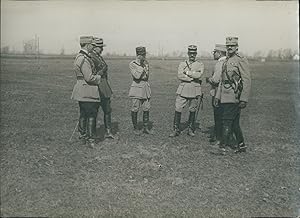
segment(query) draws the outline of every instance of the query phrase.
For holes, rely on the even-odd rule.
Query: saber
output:
[[[198,115],[201,107],[201,110],[203,110],[203,92],[198,98],[198,102],[196,112],[195,119],[198,120]]]
[[[75,132],[78,127],[79,123],[79,121],[77,121],[76,125],[71,136],[69,140],[70,143]]]

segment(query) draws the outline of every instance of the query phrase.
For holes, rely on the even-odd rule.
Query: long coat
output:
[[[219,84],[216,96],[217,99],[220,99],[221,103],[237,103],[241,101],[247,102],[250,94],[251,86],[251,75],[247,59],[239,54],[236,54],[231,57],[228,57],[225,61],[223,65],[222,76],[221,81]],[[236,85],[232,81],[240,81],[242,85],[242,89],[238,90]]]
[[[112,96],[112,90],[108,82],[108,70],[107,65],[103,58],[99,55],[93,52],[92,52],[88,55],[90,55],[92,60],[94,64],[94,74],[97,74],[101,76],[101,80],[99,85],[100,97],[109,98]]]
[[[101,76],[99,75],[94,75],[93,72],[93,63],[90,58],[90,56],[84,51],[82,49],[76,57],[74,63],[74,69],[76,77],[77,80],[72,93],[71,99],[78,101],[87,102],[100,102],[100,97],[99,93],[98,86],[99,85],[101,80]]]
[[[178,78],[181,82],[178,87],[176,94],[182,96],[180,97],[189,98],[195,98],[200,95],[202,94],[201,89],[201,77],[204,71],[204,64],[200,62],[196,61],[194,62],[184,61],[179,64],[178,71]]]
[[[149,82],[148,83],[149,77],[149,65],[150,64],[146,63],[143,65],[137,60],[135,60],[130,62],[129,66],[133,81],[130,88],[129,93],[129,97],[131,98],[144,99],[150,99],[151,95],[151,90]]]

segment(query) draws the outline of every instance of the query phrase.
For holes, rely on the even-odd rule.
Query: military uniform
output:
[[[98,85],[101,101],[101,105],[104,115],[104,123],[106,131],[105,137],[108,138],[114,138],[111,132],[111,101],[110,99],[113,93],[111,88],[108,82],[108,67],[102,56],[94,50],[90,53],[90,55],[92,60],[95,66],[94,68],[94,72],[92,72],[96,75],[100,75],[101,76],[101,80],[99,86]],[[94,38],[92,44],[96,47],[102,48],[106,45],[103,44],[103,39],[101,38]]]
[[[189,127],[188,134],[194,137],[195,125],[195,121],[196,117],[195,117],[197,106],[197,98],[202,94],[201,89],[201,77],[204,71],[204,64],[196,60],[190,61],[192,60],[187,60],[180,63],[178,69],[178,78],[180,82],[176,92],[177,95],[175,103],[175,111],[173,127],[174,132],[169,136],[172,137],[179,136],[180,132],[179,127],[181,118],[181,114],[184,107],[189,103]],[[196,56],[197,52],[197,47],[191,44],[188,48],[188,53]]]
[[[214,134],[212,134],[210,141],[213,142],[216,138],[217,142],[218,144],[221,140],[222,134],[222,119],[221,121],[222,113],[222,108],[218,106],[217,108],[214,104],[214,100],[216,95],[216,93],[221,77],[223,64],[226,59],[226,56],[222,56],[221,53],[226,53],[226,46],[224,45],[216,44],[215,46],[214,53],[214,57],[216,52],[219,52],[216,54],[220,56],[217,60],[217,63],[216,63],[211,77],[207,79],[207,81],[211,86],[210,94],[212,97],[212,102],[214,117]]]
[[[220,105],[223,111],[222,120],[223,129],[222,130],[222,147],[229,144],[229,140],[230,136],[233,132],[237,139],[238,145],[236,152],[245,151],[246,149],[242,132],[239,122],[240,120],[241,108],[245,107],[248,100],[250,94],[251,84],[251,77],[248,62],[246,58],[235,52],[233,55],[227,57],[223,65],[222,78],[217,91],[216,98],[220,100]],[[237,46],[237,37],[227,37],[226,40],[226,46]]]
[[[76,57],[74,63],[74,67],[76,78],[76,83],[73,89],[71,99],[75,100],[79,102],[80,114],[79,121],[78,130],[80,134],[80,138],[85,140],[86,139],[90,142],[93,147],[94,143],[94,139],[96,128],[96,119],[100,102],[100,97],[98,89],[101,79],[100,75],[94,75],[93,72],[94,65],[88,53],[88,51],[82,48],[79,53]],[[92,36],[84,37],[80,37],[80,44],[84,45],[88,44],[91,45],[92,41]]]
[[[129,92],[129,96],[132,100],[131,114],[133,126],[136,134],[138,134],[137,127],[137,115],[140,108],[142,106],[143,114],[143,119],[144,133],[148,134],[152,133],[149,129],[149,116],[150,106],[151,90],[149,82],[148,83],[149,77],[149,64],[146,60],[142,61],[138,58],[130,62],[129,66],[131,74],[133,80]],[[145,47],[136,47],[136,53],[138,57],[142,55],[145,59],[146,51]]]

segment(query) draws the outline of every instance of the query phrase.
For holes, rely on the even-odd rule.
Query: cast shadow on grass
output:
[[[99,141],[100,142],[105,140],[105,134],[106,130],[104,124],[100,125],[100,127],[96,129],[96,137],[97,141]],[[119,131],[119,122],[112,122],[111,125],[111,131],[113,135],[116,135]]]

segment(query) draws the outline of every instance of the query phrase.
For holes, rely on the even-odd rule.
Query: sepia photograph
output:
[[[0,115],[0,217],[206,217],[300,217],[300,93],[299,50],[299,2],[295,0],[233,0],[227,1],[185,0],[74,0],[1,0]]]

